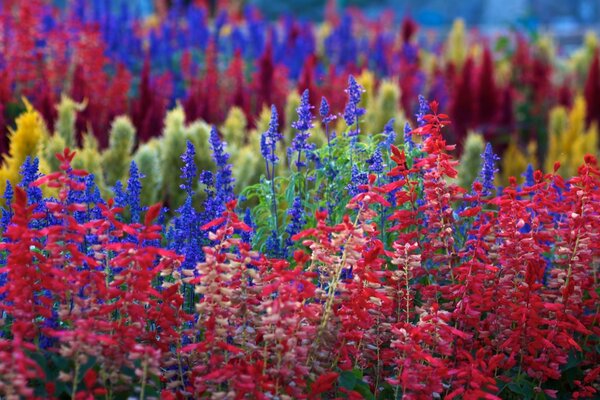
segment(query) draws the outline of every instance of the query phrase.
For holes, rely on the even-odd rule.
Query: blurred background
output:
[[[260,0],[216,1],[195,1],[209,7],[226,6],[242,8],[248,5],[256,6],[266,18],[274,19],[288,15],[308,20],[321,21],[325,18],[325,13],[327,2],[339,10],[350,8],[360,9],[367,16],[375,18],[382,13],[393,11],[398,23],[403,15],[410,14],[421,26],[448,30],[454,19],[461,18],[471,26],[477,26],[484,30],[506,29],[508,27],[524,27],[530,29],[543,29],[551,31],[567,40],[577,36],[589,29],[600,29],[600,1],[594,0],[463,0],[451,2],[444,0],[289,0],[282,1]],[[190,0],[131,0],[127,2],[138,7],[141,13],[147,15],[180,4],[186,5],[195,2]],[[68,4],[68,0],[55,0],[55,4],[64,7]],[[120,0],[110,0],[114,7],[118,7]]]

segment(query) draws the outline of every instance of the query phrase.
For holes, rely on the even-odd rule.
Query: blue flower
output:
[[[240,235],[243,242],[251,244],[252,242],[253,236],[253,232],[256,227],[252,219],[251,210],[250,208],[246,208],[243,220],[244,223],[252,229],[253,230],[249,232],[243,231]]]
[[[195,149],[193,144],[188,139],[185,153],[181,156],[181,160],[182,160],[184,164],[181,170],[182,171],[180,176],[184,183],[179,188],[184,189],[188,196],[193,196],[194,192],[194,182],[196,178],[197,172],[197,168],[195,162]]]
[[[32,183],[42,176],[39,172],[39,161],[36,156],[33,160],[30,156],[27,156],[25,161],[19,170],[22,178],[19,187],[23,188],[26,192],[29,204],[36,204],[41,205],[43,198],[42,190],[38,187],[32,185]]]
[[[358,126],[359,118],[365,114],[365,109],[361,108],[358,106],[361,100],[361,95],[364,90],[362,86],[358,84],[358,83],[351,74],[348,79],[348,87],[345,91],[348,95],[348,101],[345,108],[344,113],[344,118],[347,125],[349,127],[356,123]],[[354,136],[359,134],[359,130],[357,125],[356,131],[350,134]]]
[[[135,223],[140,222],[141,212],[142,214],[141,197],[141,192],[142,188],[141,181],[143,175],[139,173],[139,170],[135,161],[132,161],[130,167],[130,173],[127,186],[127,202],[129,206],[131,217],[131,222]]]
[[[225,143],[221,140],[215,127],[213,126],[211,130],[209,141],[211,146],[213,159],[216,165],[216,172],[214,177],[215,181],[216,196],[222,205],[222,209],[219,215],[225,210],[225,204],[235,198],[234,191],[234,180],[232,176],[232,166],[228,163],[230,155],[225,150]]]
[[[13,215],[12,206],[12,201],[14,193],[11,183],[7,179],[6,183],[6,187],[4,195],[5,205],[2,209],[2,216],[0,220],[0,232],[4,232],[9,224],[11,220]]]
[[[126,207],[128,202],[128,198],[127,194],[123,189],[123,185],[121,181],[117,181],[113,188],[115,204],[116,208],[117,207],[123,208]]]
[[[309,131],[313,126],[312,121],[313,117],[310,109],[315,108],[309,104],[309,93],[307,88],[303,93],[299,107],[297,108],[298,120],[292,123],[292,127],[296,129],[297,133],[287,151],[288,158],[291,159],[294,152],[298,152],[297,160],[294,162],[298,170],[299,170],[307,164],[300,159],[303,151],[308,154],[310,152],[315,148],[314,144],[309,144],[308,141],[310,135]]]
[[[322,121],[325,126],[326,134],[328,142],[328,145],[330,145],[332,137],[331,137],[329,129],[329,124],[337,118],[336,115],[330,114],[330,108],[326,98],[322,97],[320,106],[319,111]]]
[[[277,258],[283,258],[283,252],[281,246],[281,241],[279,236],[276,230],[272,230],[269,236],[266,241],[265,246],[265,254],[270,257]]]
[[[324,97],[322,97],[320,106],[319,111],[320,115],[322,118],[326,118],[330,113],[330,108],[327,99]],[[324,121],[323,121],[324,123],[326,122]]]
[[[396,134],[394,130],[394,126],[395,120],[396,119],[392,118],[385,124],[383,132],[385,138],[382,144],[382,145],[386,146],[385,147],[388,151],[395,142],[396,138]]]
[[[278,162],[278,157],[276,154],[276,148],[277,144],[283,137],[278,131],[278,116],[276,108],[273,104],[271,107],[271,116],[268,130],[261,135],[261,153],[266,163],[267,179],[271,180],[274,176],[274,167]]]
[[[351,197],[353,197],[360,193],[359,186],[363,185],[368,183],[368,173],[360,171],[356,165],[352,165],[351,176],[351,182],[347,185],[347,190]]]
[[[313,116],[310,109],[314,108],[310,103],[309,96],[309,92],[307,88],[302,95],[300,104],[297,109],[298,120],[292,123],[292,127],[297,130],[301,132],[307,131],[313,128],[312,120]]]
[[[358,44],[356,38],[353,34],[353,23],[352,16],[345,12],[338,27],[325,39],[325,43],[326,53],[330,56],[331,64],[341,69],[357,62]]]
[[[408,152],[412,151],[415,147],[415,145],[412,139],[412,129],[409,123],[410,122],[406,122],[404,128],[404,142],[405,150]]]
[[[376,174],[381,174],[384,170],[383,158],[382,155],[380,147],[377,147],[373,153],[371,157],[366,160],[367,164],[369,164],[369,169]]]
[[[522,175],[525,179],[525,183],[523,184],[527,187],[531,187],[535,184],[534,175],[534,170],[532,165],[528,164],[526,170]]]
[[[496,161],[498,161],[499,157],[493,153],[492,147],[490,143],[487,143],[484,152],[481,156],[483,160],[482,166],[478,180],[483,185],[482,195],[486,196],[491,194],[495,189],[494,181],[495,173],[499,171],[495,166]]]
[[[418,96],[419,104],[419,110],[417,114],[416,113],[418,127],[423,127],[426,123],[424,119],[424,116],[430,113],[431,111],[429,104],[425,97],[421,95]]]
[[[286,256],[289,255],[289,250],[293,247],[294,243],[291,238],[302,230],[306,224],[306,220],[305,216],[304,207],[302,203],[302,199],[297,195],[294,200],[291,208],[287,212],[288,216],[290,216],[290,220],[286,229],[287,237],[285,247]]]

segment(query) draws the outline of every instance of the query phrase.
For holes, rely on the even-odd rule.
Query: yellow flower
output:
[[[10,141],[8,154],[4,155],[0,169],[0,190],[3,194],[6,187],[6,181],[9,180],[13,186],[20,181],[19,169],[28,156],[33,157],[37,156],[41,143],[45,140],[48,135],[47,130],[42,117],[32,106],[26,99],[22,99],[27,110],[18,116],[15,122],[16,126],[15,130],[9,129],[9,141]]]

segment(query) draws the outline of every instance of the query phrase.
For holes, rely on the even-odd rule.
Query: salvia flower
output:
[[[369,170],[376,174],[381,174],[384,170],[384,163],[380,147],[377,147],[371,156],[371,157],[366,160],[366,161],[369,166]]]
[[[129,206],[131,217],[131,222],[140,222],[141,215],[142,211],[141,200],[141,191],[142,189],[141,180],[144,176],[140,173],[135,161],[132,161],[130,167],[130,175],[128,180],[127,189],[127,202]]]
[[[14,193],[11,183],[7,179],[6,186],[4,194],[5,205],[2,209],[2,216],[0,220],[0,232],[4,232],[9,224],[13,214],[12,209],[12,205],[11,205]]]
[[[308,130],[312,129],[313,125],[312,121],[313,117],[311,110],[315,107],[311,105],[310,106],[309,93],[307,88],[302,95],[300,104],[297,109],[298,120],[292,123],[292,127],[300,132],[308,131]]]
[[[242,239],[245,243],[252,244],[253,232],[255,228],[256,227],[252,218],[251,212],[251,208],[246,208],[244,215],[243,222],[253,230],[247,231],[242,231],[240,235]]]
[[[360,193],[359,186],[364,185],[368,183],[368,175],[366,172],[360,171],[358,167],[354,164],[351,171],[351,180],[347,187],[347,190],[351,197],[353,197]]]
[[[365,113],[365,109],[359,107],[359,102],[360,104],[362,94],[364,91],[363,87],[362,87],[351,74],[348,79],[348,87],[345,91],[348,96],[348,101],[345,108],[344,113],[344,118],[347,125],[349,127],[359,122],[359,118]],[[358,125],[354,133],[353,131],[351,135],[358,135],[359,131]]]
[[[319,111],[321,117],[324,118],[328,116],[330,112],[330,108],[326,98],[324,97],[322,97],[320,106]]]
[[[36,157],[32,158],[28,156],[21,167],[20,172],[22,178],[19,187],[23,188],[26,191],[29,203],[30,204],[38,204],[38,205],[42,202],[43,196],[41,189],[38,187],[30,185],[42,175],[39,172],[39,161]]]
[[[529,163],[525,171],[521,176],[525,178],[525,182],[524,184],[525,186],[530,187],[534,185],[535,184],[534,175],[534,169],[532,165],[530,164]]]
[[[261,135],[261,153],[267,165],[267,179],[272,179],[274,174],[274,167],[278,162],[278,157],[276,153],[276,147],[278,142],[283,138],[282,134],[278,132],[278,115],[276,107],[272,104],[271,109],[271,116],[268,130]]]
[[[337,118],[337,116],[333,114],[330,114],[330,107],[328,102],[326,98],[322,97],[320,106],[319,111],[322,121],[326,126]]]
[[[412,129],[409,123],[410,122],[406,122],[404,128],[404,144],[406,151],[410,152],[414,149],[415,145],[412,139]]]
[[[128,197],[126,192],[123,188],[123,185],[121,181],[117,181],[113,188],[114,198],[116,208],[117,207],[126,207],[128,203]]]
[[[193,196],[194,190],[194,182],[196,178],[197,173],[197,169],[194,158],[195,158],[195,148],[193,144],[188,139],[185,153],[181,157],[184,164],[182,168],[180,177],[185,182],[179,187],[186,192],[188,196]]]
[[[275,258],[279,258],[283,257],[283,253],[281,241],[279,236],[276,230],[272,230],[269,236],[266,241],[265,246],[265,254],[271,257]]]
[[[490,194],[495,190],[494,179],[495,175],[498,170],[495,165],[499,158],[498,156],[494,154],[491,144],[487,142],[484,152],[481,156],[483,160],[482,167],[480,173],[479,180],[483,186],[482,194],[486,196]]]
[[[86,191],[86,195],[85,202],[90,205],[96,205],[91,211],[92,215],[91,218],[100,218],[101,214],[100,210],[97,206],[99,204],[106,204],[99,189],[96,183],[96,179],[94,174],[88,174],[85,178]]]
[[[303,205],[302,200],[300,196],[296,196],[293,202],[292,206],[287,213],[290,218],[288,225],[286,229],[287,237],[285,244],[286,257],[288,254],[290,249],[292,249],[294,242],[291,238],[298,233],[303,229],[306,223],[306,219]]]
[[[211,131],[209,140],[213,154],[213,159],[217,167],[215,175],[215,183],[216,195],[223,206],[221,213],[225,210],[225,204],[234,199],[234,180],[232,176],[232,166],[228,162],[230,157],[226,150],[226,144],[221,139],[214,125],[211,130]]]
[[[292,158],[293,153],[297,152],[298,155],[295,164],[298,170],[307,165],[301,158],[303,150],[306,154],[306,157],[315,148],[314,144],[307,143],[310,135],[309,131],[313,126],[312,122],[313,116],[310,109],[315,108],[310,105],[308,88],[303,93],[299,107],[297,108],[298,120],[292,123],[292,127],[297,130],[297,134],[292,141],[291,146],[287,149],[288,158]]]
[[[424,96],[420,95],[418,96],[419,104],[419,110],[417,114],[416,113],[418,127],[423,127],[426,123],[425,119],[424,121],[424,116],[430,113],[431,111],[429,104],[427,100]]]
[[[396,138],[396,132],[394,131],[394,127],[395,119],[391,118],[386,124],[383,129],[383,133],[385,137],[384,142],[382,143],[386,148],[388,151],[395,142]]]

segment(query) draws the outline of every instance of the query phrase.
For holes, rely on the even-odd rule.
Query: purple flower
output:
[[[329,115],[330,111],[330,108],[326,98],[324,97],[322,97],[320,106],[319,111],[321,117],[324,118]]]
[[[32,186],[32,183],[42,176],[39,172],[39,161],[37,157],[33,158],[33,159],[28,155],[20,169],[21,181],[18,186],[24,189],[26,192],[28,200],[28,204],[36,204],[40,205],[43,199],[42,190],[36,186]]]
[[[143,175],[139,173],[139,171],[135,161],[132,161],[130,167],[130,175],[127,186],[127,200],[130,210],[131,218],[131,222],[140,222],[141,212],[142,214],[141,197],[141,192],[142,188],[141,181]]]
[[[351,176],[351,182],[347,185],[347,190],[351,197],[353,197],[360,193],[359,186],[363,185],[368,183],[368,173],[360,171],[356,165],[352,165]]]
[[[253,232],[256,227],[252,219],[252,217],[250,208],[246,208],[243,220],[246,225],[252,228],[252,231],[249,232],[243,231],[240,234],[241,237],[243,242],[250,244],[252,243],[253,233]]]
[[[5,202],[5,206],[2,210],[2,216],[0,222],[0,232],[4,232],[11,220],[13,215],[12,206],[12,201],[14,193],[11,183],[7,179],[6,183],[6,187],[4,195]]]
[[[229,158],[229,154],[225,150],[225,144],[221,140],[215,127],[213,125],[209,140],[213,153],[213,159],[217,167],[214,178],[216,200],[221,206],[219,212],[214,217],[218,217],[225,209],[225,204],[233,199],[234,199],[234,180],[232,176],[231,166],[228,162]]]
[[[350,127],[356,123],[357,125],[355,132],[352,133],[352,136],[358,135],[359,131],[358,126],[359,118],[365,114],[365,109],[361,108],[358,106],[361,100],[361,96],[364,91],[363,87],[360,85],[351,74],[348,79],[348,87],[345,91],[348,95],[348,101],[345,108],[344,113],[344,118],[348,127]]]
[[[328,102],[326,98],[322,96],[321,104],[319,110],[322,121],[326,126],[337,118],[337,116],[335,115],[330,114],[330,107]]]
[[[197,173],[197,169],[194,158],[195,156],[195,149],[193,144],[188,140],[187,143],[187,147],[185,153],[180,157],[184,164],[181,169],[181,173],[180,177],[185,182],[179,187],[184,190],[185,190],[188,195],[192,196],[194,192],[194,182],[196,178]]]
[[[278,161],[278,157],[276,154],[276,150],[277,142],[281,140],[283,136],[278,131],[278,116],[276,108],[273,104],[271,107],[271,117],[268,130],[261,135],[261,153],[266,163],[267,179],[272,180],[274,173],[274,167]]]
[[[381,174],[384,170],[383,159],[380,147],[377,147],[371,157],[366,160],[366,161],[369,166],[370,171],[371,171],[377,174]]]
[[[386,124],[384,127],[383,133],[385,137],[383,144],[386,148],[389,152],[389,150],[394,143],[396,139],[396,134],[394,130],[394,126],[395,120],[394,118],[391,118]]]
[[[288,210],[287,214],[290,216],[290,220],[286,229],[287,237],[285,244],[285,250],[288,255],[291,248],[293,247],[294,243],[291,238],[293,236],[301,231],[304,227],[306,223],[304,208],[302,203],[302,199],[298,196],[296,196],[293,202],[292,207]]]
[[[534,170],[532,165],[528,163],[526,170],[522,175],[525,179],[524,187],[525,186],[530,187],[534,185],[535,184],[534,175]]]
[[[483,187],[482,194],[485,196],[490,195],[492,191],[496,189],[494,183],[494,178],[495,174],[498,170],[495,165],[496,161],[498,161],[499,157],[493,153],[492,147],[490,143],[487,143],[484,152],[481,156],[483,160],[481,171],[478,179],[481,183]]]
[[[417,114],[416,113],[418,127],[421,127],[425,125],[425,123],[424,116],[430,113],[430,109],[429,104],[425,97],[421,95],[418,96],[419,104],[419,110]]]
[[[310,103],[309,96],[309,92],[306,88],[302,95],[300,104],[296,110],[298,116],[298,120],[292,123],[292,127],[300,132],[307,131],[313,128],[312,122],[313,118],[311,111],[314,107]]]
[[[413,141],[412,140],[412,129],[408,121],[405,125],[404,128],[404,142],[405,150],[409,152],[413,150],[415,146]]]
[[[312,121],[313,117],[310,109],[315,108],[309,104],[309,93],[307,88],[303,93],[299,107],[297,108],[298,120],[292,123],[292,127],[298,131],[292,142],[291,147],[287,149],[288,158],[291,158],[294,152],[298,153],[297,159],[295,163],[298,170],[307,165],[305,162],[301,160],[301,155],[303,151],[308,154],[308,152],[314,150],[315,145],[307,143],[310,135],[309,131],[313,126]]]

